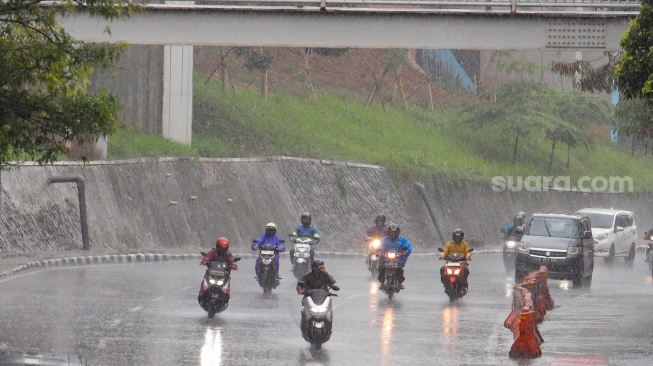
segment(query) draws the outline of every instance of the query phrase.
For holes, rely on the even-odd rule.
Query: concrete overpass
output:
[[[323,47],[436,49],[515,50],[590,50],[620,51],[619,43],[629,23],[639,12],[640,2],[628,0],[511,0],[485,1],[463,0],[401,0],[391,1],[371,0],[294,0],[290,1],[266,0],[207,1],[202,3],[182,0],[160,4],[143,4],[141,11],[124,20],[109,21],[78,14],[59,20],[73,37],[86,42],[128,42],[133,44],[164,45],[163,80],[162,134],[166,137],[190,145],[192,125],[192,45],[239,46]]]

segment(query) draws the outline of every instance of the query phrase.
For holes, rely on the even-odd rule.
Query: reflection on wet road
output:
[[[463,299],[451,305],[439,281],[440,262],[433,257],[412,257],[406,268],[406,288],[391,301],[378,288],[378,283],[367,271],[361,258],[326,258],[328,269],[342,289],[334,300],[334,334],[321,351],[315,351],[302,339],[299,328],[301,297],[295,294],[295,280],[289,274],[271,295],[264,295],[248,269],[253,259],[244,259],[239,271],[233,273],[231,305],[211,321],[197,303],[197,284],[203,274],[195,262],[182,262],[89,266],[30,272],[0,280],[0,349],[80,354],[92,365],[306,365],[426,365],[441,364],[526,365],[530,366],[572,364],[653,365],[653,282],[640,255],[632,269],[618,261],[611,266],[597,261],[591,290],[574,290],[568,281],[550,281],[550,291],[556,305],[538,328],[544,339],[541,358],[525,362],[509,360],[508,352],[513,342],[513,333],[502,325],[511,307],[513,276],[504,271],[500,255],[477,255],[470,267],[470,293]]]

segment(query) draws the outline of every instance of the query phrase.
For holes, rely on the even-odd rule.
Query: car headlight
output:
[[[510,240],[508,241],[506,241],[505,244],[507,248],[511,248],[511,249],[515,247],[517,245],[516,241]]]
[[[529,244],[525,242],[519,242],[517,245],[519,250],[524,251],[529,251]]]
[[[600,241],[605,240],[608,236],[608,234],[606,233],[602,233],[604,234],[601,234],[597,236],[596,235],[596,240]]]
[[[569,255],[573,255],[582,254],[583,252],[583,247],[579,246],[577,247],[568,247],[568,251],[567,254]]]

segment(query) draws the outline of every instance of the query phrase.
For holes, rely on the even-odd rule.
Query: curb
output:
[[[26,263],[12,269],[0,273],[0,279],[11,276],[30,269],[39,269],[65,267],[98,264],[144,263],[173,261],[194,260],[202,260],[201,254],[166,254],[138,253],[137,254],[90,256],[49,259]],[[339,257],[356,256],[363,257],[367,254],[340,252],[320,252],[315,255],[326,257]],[[501,253],[501,250],[486,250],[482,251],[475,251],[475,254],[488,254]],[[420,257],[439,256],[439,253],[422,253],[410,255]],[[257,254],[242,254],[234,253],[234,257],[257,257]]]
[[[23,264],[11,270],[0,272],[0,278],[7,277],[30,269],[43,268],[69,267],[74,266],[97,264],[137,263],[174,261],[191,260],[201,260],[202,256],[198,254],[152,254],[136,253],[138,254],[116,255],[88,256],[64,258],[56,258],[37,261]]]

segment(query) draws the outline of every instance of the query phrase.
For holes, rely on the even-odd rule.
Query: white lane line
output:
[[[162,296],[158,297],[154,299],[150,300],[154,302],[163,300],[164,298],[165,300],[165,296]]]
[[[360,297],[360,294],[355,294],[351,295],[345,298],[346,300],[350,300],[355,298]]]
[[[110,325],[111,327],[115,327],[119,325],[122,321],[121,319],[117,319],[115,320],[111,322],[110,321]]]
[[[106,348],[106,341],[105,339],[101,339],[97,347],[97,348],[102,349]]]
[[[304,355],[307,360],[312,360],[313,358],[313,357],[309,350],[304,349],[303,351]]]
[[[183,288],[180,290],[185,291],[196,287],[198,286],[188,286]]]
[[[132,308],[127,311],[131,312],[135,312],[143,309],[143,307],[142,306],[139,306]]]

